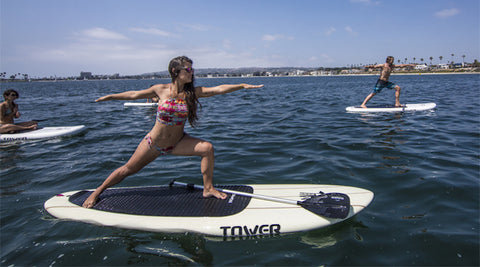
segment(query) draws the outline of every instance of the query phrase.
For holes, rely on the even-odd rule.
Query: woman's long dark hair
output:
[[[185,84],[184,88],[185,94],[185,99],[187,104],[188,112],[188,120],[191,126],[194,127],[197,125],[198,116],[197,115],[197,109],[199,104],[201,108],[201,106],[195,92],[194,79],[194,75],[192,75],[192,82]],[[185,63],[193,64],[193,61],[189,58],[185,56],[181,56],[175,58],[170,61],[168,69],[172,80],[172,84],[178,77],[179,73],[182,69]]]
[[[12,89],[9,89],[5,91],[3,95],[4,99],[6,100],[6,99],[11,93],[15,93],[17,96],[18,99],[19,97],[19,96],[18,92]]]

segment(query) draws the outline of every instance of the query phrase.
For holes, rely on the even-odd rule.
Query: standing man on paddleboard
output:
[[[251,89],[263,87],[263,85],[251,85],[247,84],[229,85],[225,84],[213,87],[194,87],[194,70],[192,66],[192,60],[184,56],[170,60],[169,70],[172,80],[170,84],[157,84],[147,89],[138,91],[129,91],[117,94],[108,95],[98,98],[96,102],[111,100],[132,100],[158,97],[158,106],[155,125],[140,143],[128,162],[111,173],[101,185],[85,200],[82,207],[91,208],[95,203],[99,195],[108,188],[120,182],[128,176],[137,172],[158,157],[170,154],[181,156],[201,156],[201,170],[204,185],[203,196],[224,199],[228,195],[213,188],[214,152],[213,145],[206,141],[191,136],[183,131],[187,119],[194,128],[197,120],[198,98],[206,97],[233,92],[242,89]]]
[[[0,134],[5,133],[13,133],[18,131],[27,130],[32,130],[36,129],[38,123],[35,121],[31,121],[18,123],[14,123],[14,119],[20,117],[21,115],[18,111],[18,105],[13,101],[19,97],[18,91],[11,89],[5,91],[3,95],[5,101],[0,104]]]
[[[395,65],[393,64],[394,60],[394,56],[387,56],[386,63],[382,64],[365,66],[365,68],[381,68],[381,73],[379,78],[372,93],[367,96],[361,105],[362,108],[367,108],[366,104],[372,97],[381,92],[383,88],[395,89],[395,107],[404,107],[400,104],[399,100],[401,88],[397,85],[391,82],[389,82],[389,78],[391,73],[394,69],[394,68],[398,68],[410,66],[416,66],[413,64],[405,64]]]

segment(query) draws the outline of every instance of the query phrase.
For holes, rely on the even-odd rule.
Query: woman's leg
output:
[[[192,137],[186,134],[181,141],[177,144],[175,148],[172,152],[172,154],[182,156],[201,156],[201,172],[203,177],[204,189],[203,196],[208,197],[213,196],[221,199],[225,199],[227,195],[224,193],[217,190],[213,187],[214,157],[214,150],[212,144],[204,140]]]
[[[29,122],[24,122],[16,123],[16,125],[27,127],[31,127],[35,126],[35,127],[39,124],[35,121],[27,121]]]
[[[154,148],[150,149],[147,140],[143,139],[138,146],[136,150],[127,163],[120,167],[110,174],[100,187],[99,187],[87,198],[83,204],[83,207],[89,208],[94,205],[98,197],[103,191],[112,186],[121,182],[124,178],[137,172],[141,170],[145,166],[151,162],[161,154]]]
[[[35,125],[31,125],[25,126],[19,123],[20,124],[4,124],[1,126],[0,127],[0,133],[13,133],[17,131],[27,130],[31,130],[36,129],[36,123]]]

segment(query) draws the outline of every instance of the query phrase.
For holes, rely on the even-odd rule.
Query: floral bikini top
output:
[[[185,123],[188,117],[188,109],[186,103],[184,99],[177,99],[170,97],[164,102],[158,106],[157,113],[157,119],[161,124],[172,126],[177,125],[181,125]]]

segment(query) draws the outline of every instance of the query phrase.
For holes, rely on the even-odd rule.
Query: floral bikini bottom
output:
[[[153,143],[151,138],[150,134],[147,134],[144,139],[146,140],[150,150],[153,146],[159,153],[160,151],[160,156],[164,156],[170,154],[178,144],[184,137],[186,134],[187,133],[183,133],[183,135],[180,139],[175,145],[167,147],[159,147]]]

